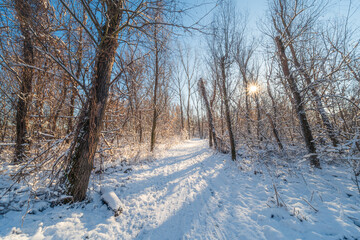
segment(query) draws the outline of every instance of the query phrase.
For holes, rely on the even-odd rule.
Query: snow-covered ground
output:
[[[228,155],[220,154],[208,149],[206,140],[190,140],[160,153],[154,161],[140,163],[127,167],[115,166],[107,169],[102,176],[94,175],[90,184],[89,198],[88,202],[52,207],[41,201],[30,206],[32,214],[27,214],[22,223],[22,218],[27,209],[26,204],[21,211],[10,211],[0,217],[0,238],[7,239],[220,239],[360,239],[360,196],[348,170],[344,167],[332,165],[326,166],[321,170],[310,170],[306,164],[290,168],[259,163],[255,164],[248,164],[242,159],[237,163],[232,162]],[[113,190],[121,200],[123,212],[115,218],[113,212],[101,201],[100,188]]]

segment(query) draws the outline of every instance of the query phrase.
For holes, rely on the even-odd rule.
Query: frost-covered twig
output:
[[[309,203],[306,199],[302,198],[302,200],[303,200],[316,212],[320,211],[318,210]]]

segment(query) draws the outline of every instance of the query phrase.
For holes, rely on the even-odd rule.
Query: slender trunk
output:
[[[31,16],[32,12],[31,7],[29,2],[24,0],[15,0],[15,8],[18,19],[20,23],[20,30],[23,37],[23,48],[22,46],[23,61],[26,66],[22,67],[21,79],[20,88],[17,105],[16,112],[16,136],[15,155],[14,162],[22,162],[25,156],[28,149],[25,145],[29,143],[27,136],[28,129],[27,128],[28,116],[28,112],[31,101],[32,95],[32,88],[33,74],[34,72],[32,67],[35,63],[34,56],[34,51],[33,40],[31,34]]]
[[[59,103],[57,107],[56,108],[53,118],[52,123],[52,133],[55,137],[56,133],[57,120],[62,109],[64,103],[66,99],[67,91],[67,80],[64,80],[63,83],[63,88],[61,94],[61,98]]]
[[[276,123],[269,114],[265,112],[265,114],[267,117],[269,121],[272,128],[272,131],[275,138],[277,142],[278,146],[281,152],[282,151],[284,150],[283,145],[280,139],[279,133],[277,129],[277,125]],[[268,94],[270,98],[272,103],[273,113],[274,118],[276,119],[277,114],[277,110],[275,101],[272,93],[270,87],[269,78],[267,81],[267,88]]]
[[[293,42],[289,42],[289,46],[291,54],[293,58],[293,62],[295,66],[300,73],[305,79],[306,82],[309,87],[312,94],[316,103],[317,110],[320,114],[322,119],[322,121],[327,131],[327,133],[332,143],[335,148],[338,144],[338,142],[334,128],[330,121],[328,116],[324,109],[324,107],[321,98],[317,92],[314,86],[311,81],[311,79],[308,73],[302,67],[300,63],[297,58],[295,49],[292,43]],[[285,18],[281,16],[282,25],[286,27],[285,32],[287,36],[287,37],[291,39],[292,37],[290,30],[285,26],[287,26]]]
[[[45,94],[44,95],[45,89],[45,84],[42,82],[38,82],[34,84],[35,88],[33,92],[36,96],[34,100],[35,104],[34,113],[39,116],[43,116],[43,110]],[[36,134],[36,139],[38,143],[42,137],[39,133],[43,131],[43,126],[44,122],[43,117],[39,117],[34,123],[33,129]],[[46,72],[42,72],[44,73],[39,73],[39,78],[37,79],[48,79],[50,75]],[[48,69],[48,64],[46,61],[44,64],[44,69]],[[45,122],[47,122],[46,119]]]
[[[225,108],[226,122],[228,130],[229,137],[231,150],[231,156],[233,161],[237,160],[236,159],[235,141],[234,138],[231,123],[231,117],[230,113],[229,102],[226,85],[226,77],[225,60],[224,56],[221,60],[222,81],[222,90]]]
[[[259,147],[261,148],[260,143],[262,141],[261,132],[260,133],[261,129],[261,117],[260,106],[259,99],[258,95],[255,95],[255,100],[257,112],[257,138]]]
[[[222,98],[221,100],[220,113],[220,117],[221,133],[221,137],[225,136],[224,135],[225,130],[224,129],[224,102]]]
[[[73,132],[73,120],[75,105],[74,107],[75,101],[75,87],[73,83],[71,83],[71,87],[70,103],[68,115],[69,119],[68,117],[67,130],[67,134],[71,134],[69,133]]]
[[[241,71],[243,78],[243,84],[245,92],[245,107],[246,113],[245,111],[246,125],[247,132],[250,138],[251,135],[251,127],[250,122],[251,124],[250,115],[250,109],[249,100],[248,83],[247,78],[245,72]]]
[[[278,145],[280,151],[284,151],[282,150],[284,149],[281,141],[279,135],[278,131],[275,124],[270,115],[271,114],[269,114],[265,112],[266,117],[267,117],[272,128],[272,131]]]
[[[155,52],[155,68],[154,79],[153,108],[153,112],[152,125],[151,134],[150,151],[153,152],[155,146],[156,138],[156,126],[158,114],[157,111],[157,94],[158,90],[159,74],[159,49],[157,35],[157,27],[155,24],[154,28],[154,32]]]
[[[205,136],[204,131],[204,117],[202,114],[201,121],[201,139],[204,139],[205,138],[204,134]]]
[[[6,116],[4,119],[3,125],[1,127],[2,131],[1,138],[1,142],[4,142],[5,140],[6,132],[8,124],[8,119]]]
[[[199,138],[202,139],[202,133],[201,129],[200,118],[199,113],[197,113],[197,120],[198,126]]]
[[[180,118],[181,128],[181,132],[184,128],[184,118],[183,107],[182,100],[182,96],[180,88],[179,89],[179,96],[180,100],[179,98],[180,104]]]
[[[294,99],[295,107],[299,120],[304,139],[309,154],[311,154],[310,158],[310,162],[312,166],[320,168],[320,162],[318,158],[317,159],[316,149],[310,126],[308,122],[303,103],[302,98],[296,84],[295,80],[293,76],[290,72],[288,64],[288,60],[285,53],[285,49],[281,41],[280,37],[276,37],[275,40],[277,45],[279,58],[280,58],[281,66],[286,79],[287,80]]]
[[[88,100],[83,107],[77,127],[74,140],[73,140],[68,157],[69,162],[65,174],[64,184],[68,194],[72,196],[74,201],[81,201],[85,199],[90,176],[93,166],[93,161],[99,140],[101,131],[103,126],[103,122],[108,95],[113,64],[115,60],[115,54],[118,46],[117,31],[121,20],[122,12],[119,5],[121,2],[117,4],[111,2],[107,2],[107,20],[102,29],[101,41],[98,47],[95,62],[95,69],[92,78],[92,87],[91,87]]]
[[[139,113],[139,117],[137,118],[139,118],[138,122],[139,132],[139,143],[141,144],[143,140],[143,136],[142,121],[142,114],[140,109]]]
[[[190,130],[191,132],[190,127],[191,129],[190,120],[190,85],[188,91],[189,96],[188,94],[187,109],[187,117],[188,133],[188,139],[190,139],[191,138],[191,134]]]
[[[218,146],[216,136],[215,128],[213,122],[213,118],[210,105],[207,97],[206,90],[204,84],[203,79],[200,79],[199,82],[199,88],[204,101],[205,106],[207,111],[208,120],[209,128],[209,146],[212,147],[212,141],[213,139],[215,149],[218,149]]]
[[[322,100],[310,78],[309,74],[303,69],[300,63],[297,58],[295,50],[291,42],[289,45],[290,49],[293,59],[294,64],[297,69],[304,78],[314,98],[316,105],[317,110],[319,113],[321,117],[323,123],[327,131],[327,133],[334,147],[336,147],[339,143],[336,137],[336,133],[325,110]]]
[[[73,82],[72,80],[70,89],[71,89],[70,103],[68,116],[70,117],[68,119],[67,134],[69,134],[74,131],[73,130],[73,119],[75,107],[75,102],[77,89],[74,80]],[[79,30],[79,38],[76,56],[77,56],[77,61],[75,77],[79,80],[81,73],[82,62],[83,54],[83,30],[81,27]],[[84,11],[83,16],[83,23],[85,26],[86,22],[86,16]]]
[[[215,134],[215,126],[214,118],[212,115],[212,126],[211,128],[209,124],[209,146],[212,147],[214,141],[215,142],[216,140],[216,136],[212,134],[214,132]],[[212,110],[214,103],[216,99],[217,87],[216,78],[213,82],[213,89],[212,96],[210,100],[209,106],[210,108],[210,112],[211,114]],[[215,149],[217,149],[217,145],[215,143]]]

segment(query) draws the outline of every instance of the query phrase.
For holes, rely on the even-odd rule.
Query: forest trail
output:
[[[215,153],[209,149],[206,141],[196,140],[190,140],[167,151],[156,161],[142,169],[135,170],[131,175],[130,184],[127,184],[126,197],[124,201],[126,209],[118,221],[125,221],[128,225],[141,229],[135,238],[142,239],[177,239],[181,238],[192,239],[263,239],[269,231],[265,229],[259,232],[259,225],[253,218],[251,214],[252,208],[256,207],[260,202],[255,195],[259,190],[264,191],[264,189],[254,189],[241,179],[239,172],[230,161],[228,156]]]
[[[0,217],[0,239],[64,239],[152,239],[156,240],[169,239],[301,239],[360,239],[360,222],[358,214],[360,210],[358,203],[359,197],[353,184],[347,177],[347,171],[338,167],[332,167],[316,174],[312,172],[306,173],[287,174],[280,168],[271,173],[260,166],[256,167],[257,175],[250,166],[246,167],[246,159],[241,159],[241,165],[248,169],[240,170],[239,164],[232,161],[229,155],[220,154],[208,148],[207,141],[195,139],[186,141],[167,150],[159,150],[155,160],[142,162],[123,167],[117,161],[100,176],[93,173],[87,201],[70,205],[57,206],[52,208],[44,202],[38,202],[30,206],[32,213],[27,214],[22,224],[22,218],[25,214],[26,208],[22,211],[12,211]],[[101,200],[100,188],[110,189],[121,199],[123,211],[117,218]],[[287,207],[277,207],[275,202],[273,184],[275,184],[280,195]],[[303,199],[307,199],[319,211],[315,212]],[[274,179],[271,175],[278,175]]]

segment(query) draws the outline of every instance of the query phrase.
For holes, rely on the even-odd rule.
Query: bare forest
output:
[[[150,167],[161,163],[164,158],[165,178],[181,163],[208,155],[199,167],[198,177],[206,178],[209,171],[217,171],[223,162],[239,175],[231,181],[224,177],[229,173],[221,168],[217,173],[223,175],[217,183],[229,186],[235,182],[239,185],[249,183],[248,175],[267,180],[270,186],[257,189],[267,195],[263,203],[264,209],[282,209],[302,225],[330,211],[325,198],[315,186],[328,176],[339,179],[338,190],[328,190],[329,197],[344,196],[338,205],[344,204],[351,200],[352,211],[344,210],[344,226],[333,239],[360,239],[360,31],[359,4],[355,1],[343,1],[341,16],[331,13],[337,1],[315,0],[263,0],[263,11],[254,16],[241,5],[246,1],[227,0],[212,1],[136,0],[52,0],[0,0],[0,216],[0,221],[15,212],[21,225],[30,217],[46,210],[66,207],[76,209],[96,203],[110,209],[110,216],[121,220],[119,224],[127,224],[136,219],[130,210],[136,200],[122,188],[143,189],[135,181],[138,171],[144,168],[154,170],[141,180],[147,182],[160,169]],[[210,239],[318,239],[313,235],[288,233],[279,226],[275,235],[264,227],[253,235],[240,235],[228,225],[212,235],[211,230],[175,231],[176,238],[195,239],[200,236]],[[167,239],[166,226],[158,218],[153,227],[145,221],[142,226],[121,228],[124,235],[91,235],[98,225],[86,228],[78,239]],[[0,237],[21,236],[25,239],[38,234],[64,240],[69,237],[48,231],[51,226],[46,223],[36,232],[20,230],[14,220],[0,231]],[[291,178],[295,178],[310,190],[295,195],[301,206],[293,202]],[[236,198],[221,199],[228,212],[236,211]],[[222,195],[220,186],[217,195],[215,184],[210,190],[209,199]],[[178,171],[178,179],[190,179],[185,171]],[[198,186],[194,183],[183,187],[189,189]],[[186,221],[193,221],[192,216],[184,215]],[[164,214],[164,218],[172,216],[171,211]],[[183,155],[170,155],[181,150]],[[163,183],[160,177],[154,185]],[[166,206],[176,206],[175,202],[170,202]],[[335,186],[335,180],[327,180]],[[244,211],[255,212],[248,207]]]

